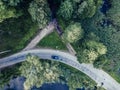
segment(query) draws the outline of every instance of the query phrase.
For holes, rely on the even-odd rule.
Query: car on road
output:
[[[59,56],[55,55],[52,55],[51,58],[57,60],[59,59]]]

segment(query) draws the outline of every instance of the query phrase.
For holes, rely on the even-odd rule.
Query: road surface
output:
[[[71,54],[64,52],[56,50],[46,49],[36,49],[32,50],[29,50],[20,52],[5,58],[0,59],[0,68],[6,67],[20,62],[25,61],[26,57],[28,54],[35,55],[45,60],[45,59],[57,61],[64,63],[74,68],[75,68],[89,76],[89,77],[95,81],[97,81],[95,82],[99,85],[101,85],[101,83],[103,83],[102,87],[103,87],[107,90],[120,90],[120,84],[115,81],[112,77],[102,70],[98,69],[96,69],[90,64],[81,64],[78,62],[76,57],[71,55]],[[51,56],[57,56],[57,58],[56,59]]]

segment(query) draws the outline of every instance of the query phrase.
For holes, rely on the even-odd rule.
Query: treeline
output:
[[[66,42],[72,43],[74,47],[77,52],[77,56],[79,60],[79,62],[83,63],[95,63],[93,62],[99,58],[99,57],[103,57],[103,55],[105,55],[107,51],[107,47],[100,41],[99,36],[98,36],[93,32],[88,32],[91,30],[87,29],[86,31],[86,27],[89,27],[89,25],[83,25],[83,21],[88,20],[95,16],[96,12],[102,7],[103,1],[101,0],[69,0],[62,0],[60,3],[59,7],[56,13],[56,16],[60,24],[62,29],[64,29],[64,32],[62,36],[63,41]]]
[[[27,12],[29,12],[29,14],[30,14],[33,21],[38,23],[40,29],[45,27],[48,23],[48,22],[50,19],[51,14],[49,6],[46,0],[26,0],[28,1],[24,0],[0,0],[0,22],[1,22],[9,18],[17,18]]]
[[[119,83],[120,81],[120,77],[119,79],[120,71],[120,42],[119,44],[120,40],[120,17],[119,19],[120,15],[119,11],[120,3],[119,5],[120,1],[118,0],[106,0],[108,5],[109,5],[109,9],[108,7],[106,13],[103,13],[99,11],[91,18],[83,21],[82,24],[83,28],[86,33],[93,32],[98,36],[100,41],[107,47],[107,51],[106,55],[103,56],[97,59],[94,64],[97,67],[102,68],[112,75]]]

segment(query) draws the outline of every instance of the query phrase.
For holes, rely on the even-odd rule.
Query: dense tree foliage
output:
[[[18,64],[15,66],[5,68],[2,70],[0,70],[0,90],[2,88],[9,83],[10,80],[15,76],[20,75],[19,68],[20,64]],[[16,68],[16,66],[17,66],[17,67]]]
[[[16,15],[15,12],[17,11],[13,8],[8,7],[0,0],[0,22],[1,22],[6,19],[9,18],[17,16]]]
[[[66,21],[67,20],[68,22],[64,22],[65,26],[67,27],[64,32],[63,36],[62,36],[65,42],[75,43],[75,50],[76,48],[78,58],[80,62],[90,63],[94,63],[94,66],[98,68],[103,68],[108,71],[112,75],[116,77],[120,81],[119,77],[120,73],[120,29],[119,31],[120,25],[120,9],[119,11],[120,5],[120,1],[118,0],[109,0],[112,5],[112,6],[109,10],[106,15],[104,15],[97,10],[100,6],[102,2],[102,0],[52,0],[54,1],[56,5],[59,3],[60,5],[56,6],[57,10],[58,19],[62,19]],[[81,73],[77,72],[73,73],[70,69],[66,69],[62,67],[55,63],[46,62],[42,62],[36,57],[31,56],[33,57],[28,57],[27,61],[22,63],[22,65],[20,68],[22,75],[26,77],[27,78],[25,83],[24,84],[25,88],[28,89],[35,85],[37,86],[37,87],[41,85],[45,82],[52,82],[59,81],[63,83],[67,83],[72,89],[72,90],[76,88],[77,87],[85,85],[86,86],[92,82],[81,77]],[[5,36],[7,40],[6,40],[9,45],[8,45],[7,49],[10,49],[14,47],[18,49],[16,50],[23,48],[27,40],[32,36],[34,32],[33,31],[35,30],[29,30],[29,26],[33,26],[27,22],[31,22],[33,21],[29,20],[24,22],[22,20],[21,23],[18,19],[19,24],[14,24],[14,27],[18,27],[17,26],[21,29],[16,28],[14,29],[9,27],[11,27],[12,26],[4,25],[2,27],[8,26],[7,27],[1,30],[0,31],[2,31],[2,33],[0,37],[1,37]],[[29,6],[28,10],[34,22],[38,24],[40,29],[43,28],[49,23],[51,14],[50,9],[48,5],[47,0],[30,0],[32,1]],[[20,8],[19,5],[23,0],[0,0],[0,22],[6,20],[5,22],[7,24],[10,22],[8,21],[6,19],[18,16],[16,8]],[[13,42],[11,45],[10,39],[7,39],[12,37],[17,39],[19,41],[18,37],[22,37],[22,35],[24,35],[23,29],[26,33],[27,31],[23,28],[28,28],[28,30],[33,32],[28,33],[24,39],[20,43],[16,44],[21,46],[15,47]],[[0,84],[5,83],[12,77],[10,70],[6,72],[2,72],[0,75]],[[74,21],[78,21],[81,23],[71,23],[67,26],[67,24],[68,24],[70,20]],[[17,31],[21,33],[20,34],[12,33],[14,32],[8,31],[6,33],[6,30],[10,30],[11,29],[15,32]],[[4,39],[1,39],[0,42],[2,42],[3,44]],[[1,48],[6,45],[2,44],[1,43]],[[24,23],[28,23],[27,27]],[[83,35],[84,33],[84,37],[83,39]],[[11,40],[14,41],[14,39]],[[80,83],[83,82],[83,84]],[[20,26],[22,25],[23,27]]]
[[[111,4],[112,4],[111,8],[107,11],[107,15],[103,15],[102,13],[98,12],[90,19],[84,20],[82,23],[84,30],[84,31],[88,33],[92,31],[93,32],[98,36],[100,41],[107,47],[107,51],[106,56],[107,59],[104,59],[106,63],[105,65],[103,65],[101,64],[103,63],[104,64],[103,60],[101,63],[100,61],[99,63],[99,59],[97,64],[97,61],[93,64],[97,65],[101,67],[102,66],[103,66],[103,69],[110,73],[116,80],[120,82],[120,77],[119,79],[120,72],[119,74],[120,64],[120,42],[119,44],[120,37],[119,20],[120,20],[119,17],[119,6],[117,2],[120,2],[117,0],[110,0],[112,1]]]
[[[31,17],[29,14],[24,14],[26,15],[21,16],[18,18],[11,18],[4,21],[0,24],[0,50],[3,51],[7,50],[11,50],[11,52],[4,54],[2,54],[1,53],[0,58],[5,57],[6,54],[8,55],[9,54],[15,53],[15,52],[24,48],[27,44],[28,40],[34,36],[38,31],[38,27],[37,24],[32,22]]]
[[[95,68],[103,68],[105,64],[106,64],[108,60],[107,61],[108,57],[107,59],[106,55],[101,55],[103,56],[98,57],[97,61],[96,59],[95,62],[93,64]]]
[[[48,23],[50,19],[51,14],[48,4],[46,0],[35,0],[31,2],[28,10],[32,17],[33,21],[38,23],[39,27],[40,28],[44,28]]]
[[[112,2],[109,2],[113,5],[112,6],[107,13],[108,16],[107,16],[115,25],[120,26],[120,8],[119,10],[120,6],[120,0],[109,0]]]
[[[106,54],[107,50],[107,48],[101,43],[94,41],[86,41],[85,44],[86,48],[90,50],[93,50],[100,55]]]
[[[6,4],[12,6],[16,6],[22,1],[24,0],[3,0]]]
[[[41,86],[44,82],[53,82],[57,81],[57,80],[59,76],[58,72],[60,73],[57,68],[57,64],[55,65],[53,64],[51,65],[47,63],[42,62],[44,63],[42,63],[38,60],[40,59],[34,56],[28,56],[27,61],[22,63],[22,67],[21,65],[20,69],[22,76],[26,77],[27,78],[24,84],[25,90],[27,90],[31,88],[33,86],[37,86],[37,87]]]
[[[63,35],[63,39],[68,42],[72,43],[75,42],[83,37],[83,34],[84,32],[81,26],[81,24],[76,22],[77,23],[71,23],[66,29]]]
[[[85,1],[81,0],[64,0],[66,1],[62,2],[58,11],[58,15],[62,17],[63,19],[67,20],[71,18],[76,19],[80,19],[91,18],[95,13],[98,8],[102,2],[102,0],[83,0]]]
[[[101,43],[96,41],[90,40],[89,41],[85,41],[82,46],[81,45],[79,49],[80,49],[78,52],[78,57],[80,61],[80,62],[89,63],[94,63],[95,60],[100,56],[106,54],[107,50],[107,48]]]
[[[61,16],[61,17],[67,19],[65,20],[69,20],[72,16],[73,12],[73,7],[72,2],[69,1],[71,0],[67,0],[63,3],[62,3],[60,8],[58,12],[58,15]]]

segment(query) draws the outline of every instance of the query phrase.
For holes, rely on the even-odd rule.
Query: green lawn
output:
[[[65,45],[60,38],[57,33],[57,32],[54,31],[54,32],[42,39],[38,45],[40,47],[49,48],[61,50],[62,48],[62,50],[66,50],[66,46]]]
[[[3,51],[7,50],[11,50],[10,54],[14,53],[24,48],[33,36],[37,33],[38,29],[38,26],[34,23],[33,23],[29,14],[21,16],[18,18],[11,18],[6,20],[1,23],[0,24],[0,52]],[[2,54],[1,56],[0,54],[0,57],[6,56],[4,55],[6,54]],[[7,56],[10,53],[6,53]]]

